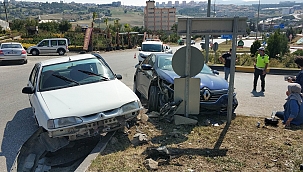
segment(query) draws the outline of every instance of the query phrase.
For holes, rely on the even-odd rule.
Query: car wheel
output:
[[[63,49],[59,49],[58,52],[59,55],[61,56],[65,54],[65,50]]]
[[[159,111],[159,88],[156,86],[151,86],[149,90],[148,106],[148,110],[149,112],[154,111]]]
[[[34,57],[35,56],[39,55],[39,51],[35,49],[31,51],[31,53]]]

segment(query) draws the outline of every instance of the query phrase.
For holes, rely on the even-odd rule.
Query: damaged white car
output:
[[[27,86],[22,89],[22,93],[29,94],[29,99],[34,115],[39,126],[46,130],[51,138],[65,137],[71,140],[75,140],[87,137],[91,137],[101,133],[105,133],[111,131],[116,130],[125,126],[127,122],[135,117],[141,112],[142,108],[141,102],[131,89],[121,82],[122,76],[114,74],[108,65],[100,55],[96,54],[83,54],[81,55],[69,56],[43,61],[35,64],[31,72]]]

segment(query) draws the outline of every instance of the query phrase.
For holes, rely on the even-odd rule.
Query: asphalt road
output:
[[[0,154],[0,172],[5,171],[9,171],[13,163],[18,151],[22,145],[32,134],[37,128],[34,121],[33,114],[30,108],[27,95],[21,93],[22,88],[26,85],[31,70],[35,63],[41,60],[52,58],[56,58],[58,56],[29,56],[28,64],[20,65],[11,64],[11,65],[0,66],[0,96],[1,100],[0,107],[0,113],[1,117],[0,124],[0,143],[1,147]],[[269,117],[273,109],[282,111],[286,96],[285,92],[288,84],[284,81],[284,76],[278,75],[266,75],[266,92],[253,94],[251,92],[252,89],[253,73],[236,73],[235,78],[235,86],[239,103],[236,113],[243,115],[258,116]],[[124,51],[110,52],[101,52],[102,57],[107,61],[115,73],[121,74],[123,78],[122,81],[132,89],[133,77],[138,59],[134,59],[134,54],[138,55],[138,51],[134,50],[122,50]],[[260,89],[260,81],[259,83],[257,92]],[[175,51],[178,47],[174,47]],[[219,74],[223,77],[223,73]]]

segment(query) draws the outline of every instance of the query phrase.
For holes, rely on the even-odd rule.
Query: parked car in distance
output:
[[[27,62],[27,53],[25,49],[23,47],[21,43],[13,42],[7,42],[5,43],[1,43],[0,48],[0,62],[9,61],[19,61],[24,64],[28,63]]]
[[[172,64],[172,60],[173,54],[165,54],[153,53],[146,58],[140,65],[137,65],[136,70],[134,77],[134,84],[133,88],[135,92],[139,98],[148,100],[148,111],[158,111],[165,103],[169,103],[174,101],[174,78],[181,78],[173,71]],[[222,113],[227,113],[228,97],[228,82],[218,75],[218,71],[213,71],[210,67],[205,64],[200,73],[195,76],[195,78],[200,78],[200,112]],[[235,92],[233,95],[233,110],[235,110],[238,104]]]
[[[30,74],[27,86],[22,89],[22,93],[28,94],[30,103],[34,113],[34,116],[39,126],[48,132],[49,137],[53,138],[64,137],[70,140],[75,140],[94,136],[98,134],[116,130],[125,126],[127,122],[133,119],[141,112],[142,108],[141,102],[136,95],[130,88],[120,81],[122,75],[114,74],[102,57],[95,54],[80,54],[82,55],[67,56],[43,61],[35,64]]]
[[[36,45],[34,46],[32,46],[27,49],[27,53],[35,56],[40,54],[53,53],[58,53],[59,55],[63,55],[68,52],[69,52],[68,47],[69,43],[68,39],[64,38],[51,38],[49,39],[44,39]]]

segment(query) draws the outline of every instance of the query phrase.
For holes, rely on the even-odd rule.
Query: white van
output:
[[[48,53],[58,53],[59,55],[63,55],[68,52],[69,52],[68,47],[68,43],[69,45],[68,39],[64,38],[52,38],[48,39],[44,39],[36,45],[34,46],[32,46],[27,49],[27,53],[29,54],[36,55]]]

